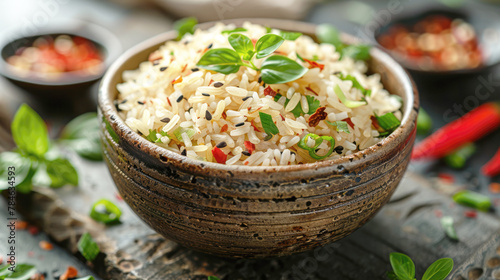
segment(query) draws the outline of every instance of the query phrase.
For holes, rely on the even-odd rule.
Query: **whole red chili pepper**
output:
[[[412,155],[412,159],[416,159],[431,158],[435,159],[440,158],[459,148],[466,143],[475,141],[496,129],[500,126],[500,104],[490,102],[479,106],[462,117],[444,126],[418,144],[414,149]]]
[[[500,149],[499,149],[491,160],[486,163],[482,168],[481,171],[484,175],[493,177],[499,174],[500,174]]]

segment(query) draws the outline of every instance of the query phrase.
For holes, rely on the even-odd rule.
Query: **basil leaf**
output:
[[[390,254],[390,262],[393,269],[394,273],[399,279],[406,280],[414,280],[415,278],[415,266],[411,258],[404,254],[394,252]]]
[[[263,127],[266,134],[269,135],[275,135],[279,133],[279,130],[273,120],[271,116],[271,115],[261,112],[259,112],[260,120],[261,118],[261,123]]]
[[[36,270],[34,265],[26,264],[17,264],[15,268],[14,272],[5,275],[0,279],[17,280],[26,280],[28,279],[36,273]]]
[[[220,33],[222,34],[228,34],[238,32],[243,32],[247,31],[247,29],[239,27],[237,28],[236,28],[232,30],[225,30]]]
[[[281,30],[280,35],[283,39],[293,41],[300,37],[302,34],[303,33],[295,32],[288,32],[282,31]]]
[[[31,162],[28,158],[24,157],[18,153],[12,152],[4,152],[0,154],[0,190],[7,189],[7,188],[16,186],[22,183],[28,176],[29,172],[31,168]],[[11,173],[9,176],[9,167],[14,167],[15,169],[11,171]],[[14,182],[12,185],[8,182]],[[8,180],[10,176],[12,180]]]
[[[10,275],[12,272],[9,270],[8,269],[10,266],[10,264],[3,264],[5,265],[0,265],[0,279],[4,279],[4,277]]]
[[[345,96],[339,85],[337,85],[334,87],[334,91],[337,96],[339,99],[346,107],[350,108],[354,108],[365,105],[368,103],[365,101],[358,101],[348,100]]]
[[[93,204],[90,214],[90,217],[99,222],[106,224],[113,224],[118,223],[122,213],[120,209],[116,205],[110,201],[106,199],[102,199]]]
[[[345,132],[350,134],[349,127],[347,123],[348,122],[342,121],[334,121],[336,122],[325,121],[329,124],[336,127],[336,131],[339,132]]]
[[[99,135],[100,127],[96,113],[92,112],[93,113],[86,113],[75,118],[67,124],[61,134],[60,140],[62,139],[61,143],[76,152],[82,157],[92,160],[99,161],[103,159],[102,150],[100,142],[100,133]]]
[[[84,256],[86,260],[91,261],[92,261],[96,258],[100,251],[100,249],[98,245],[93,239],[90,235],[90,234],[86,232],[80,238],[77,244],[78,251]]]
[[[309,70],[295,61],[284,56],[276,55],[268,58],[263,62],[261,68],[261,72],[262,80],[267,84],[275,84],[284,83],[296,80],[303,76],[303,75]]]
[[[455,229],[454,226],[454,221],[452,217],[448,216],[445,216],[441,218],[441,224],[447,236],[451,239],[457,241],[459,240]]]
[[[338,77],[342,80],[348,80],[352,81],[353,87],[360,90],[364,96],[371,96],[371,90],[368,90],[363,87],[355,77],[351,75],[347,75],[345,76],[341,73]]]
[[[272,32],[272,28],[271,28],[267,26],[264,28],[266,29],[266,33],[271,33]]]
[[[244,60],[245,60],[249,61],[252,57],[254,53],[254,47],[252,42],[250,38],[244,35],[240,34],[231,34],[228,39],[228,40],[230,44],[234,49],[242,58]]]
[[[187,17],[189,18],[184,18],[174,22],[174,28],[178,33],[177,40],[180,40],[187,33],[193,34],[194,32],[194,28],[198,22],[196,18],[192,17]]]
[[[293,113],[296,118],[304,114],[313,114],[320,106],[320,101],[316,99],[312,96],[308,95],[306,95],[306,99],[308,103],[309,107],[309,111],[307,112],[303,112],[300,102],[297,105],[291,112]],[[288,98],[285,103],[285,107],[288,104],[289,100]]]
[[[280,47],[284,40],[282,37],[274,34],[267,34],[263,36],[256,42],[255,49],[257,54],[256,57],[258,59],[263,58],[270,55],[271,54]]]
[[[389,271],[391,272],[387,272],[387,277],[391,280],[399,280],[399,279],[394,272],[395,271]]]
[[[429,266],[425,272],[422,278],[422,280],[442,280],[446,279],[446,278],[452,270],[454,264],[452,259],[450,258],[442,258],[437,260]]]
[[[382,116],[376,116],[376,118],[380,126],[385,130],[389,132],[395,131],[394,130],[398,127],[399,127],[401,123],[400,122],[394,115],[394,114],[390,112],[388,113],[387,113]]]
[[[212,49],[206,52],[197,63],[197,66],[205,69],[215,71],[224,74],[229,74],[238,72],[239,69],[242,64],[241,58],[236,51],[226,48],[219,48],[217,49]]]
[[[350,45],[344,48],[340,51],[341,53],[341,58],[345,57],[349,57],[356,60],[360,60],[364,61],[369,60],[371,56],[370,53],[371,46],[367,45],[360,44],[358,45]]]
[[[14,141],[20,150],[25,153],[39,157],[41,157],[48,151],[49,145],[49,141],[47,128],[41,117],[32,109],[27,104],[23,104],[16,113],[11,126],[11,130]]]
[[[47,175],[48,175],[51,181],[50,187],[55,188],[61,187],[67,184],[74,185],[72,186],[77,186],[79,181],[78,174],[76,170],[73,166],[67,159],[57,158],[57,159],[45,161]]]
[[[340,32],[334,27],[328,24],[322,24],[317,26],[316,31],[316,36],[321,43],[326,43],[334,45],[339,52],[344,46],[345,48],[345,44],[343,44],[340,38]]]

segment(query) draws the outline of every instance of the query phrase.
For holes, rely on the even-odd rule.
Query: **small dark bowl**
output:
[[[369,64],[372,72],[380,73],[384,86],[392,93],[401,96],[404,101],[402,125],[389,136],[377,144],[366,149],[339,159],[299,165],[271,167],[230,166],[191,159],[157,146],[130,129],[119,115],[113,103],[118,94],[116,85],[122,82],[122,71],[136,69],[141,62],[148,59],[148,55],[165,42],[176,38],[176,32],[172,31],[154,37],[127,51],[113,64],[103,78],[100,88],[98,110],[102,131],[101,136],[106,161],[113,179],[121,195],[139,217],[155,230],[171,240],[199,251],[224,257],[241,258],[257,258],[287,255],[311,249],[343,238],[370,220],[389,199],[403,176],[410,159],[410,155],[415,138],[418,104],[418,94],[406,72],[387,54],[377,49],[371,51],[372,59]],[[248,21],[263,25],[310,35],[315,33],[316,25],[301,22],[265,19],[249,19]],[[356,39],[343,33],[343,41],[353,43]],[[226,21],[240,26],[245,20],[239,19]],[[198,26],[204,30],[214,23],[208,23]]]
[[[73,99],[79,94],[83,93],[103,75],[106,69],[116,58],[121,51],[121,45],[116,37],[109,31],[97,25],[86,22],[74,20],[67,21],[65,20],[54,24],[39,31],[25,36],[14,35],[5,37],[0,45],[1,58],[0,59],[0,74],[13,83],[25,89],[37,97],[47,98],[56,98]],[[13,55],[21,47],[30,46],[37,38],[46,36],[55,38],[59,35],[65,35],[82,37],[88,40],[96,46],[104,58],[102,70],[95,74],[89,75],[83,75],[78,72],[68,72],[62,73],[59,77],[52,79],[46,79],[31,73],[26,76],[21,76],[12,69],[13,67],[6,62],[7,58]]]
[[[473,4],[469,4],[460,8],[452,8],[444,6],[436,6],[432,7],[426,6],[416,7],[407,12],[402,13],[396,16],[388,23],[380,25],[374,30],[374,40],[379,47],[389,53],[416,78],[430,78],[441,79],[463,77],[471,77],[489,72],[500,64],[500,39],[494,40],[488,40],[487,35],[495,32],[498,38],[500,38],[500,18],[495,13]],[[388,31],[392,26],[401,25],[408,27],[412,26],[421,20],[432,15],[443,15],[453,19],[462,19],[470,24],[474,27],[484,57],[483,62],[479,67],[473,68],[439,71],[441,70],[423,70],[414,63],[405,59],[399,55],[381,46],[378,42],[378,37]]]

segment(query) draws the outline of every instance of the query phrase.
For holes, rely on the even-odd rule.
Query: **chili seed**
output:
[[[140,105],[144,105],[145,103],[141,101],[137,101],[138,104]]]
[[[164,71],[169,67],[166,66],[164,67],[160,67],[160,69],[159,70],[163,72]]]
[[[212,120],[212,115],[207,109],[205,116],[208,121]]]
[[[239,127],[244,125],[245,123],[244,122],[240,122],[240,123],[235,124],[235,127]]]
[[[184,97],[183,95],[180,95],[177,99],[176,101],[177,103],[181,102]]]
[[[246,97],[245,97],[241,100],[244,101],[245,101],[249,99],[250,98],[252,98],[252,96],[248,96]]]
[[[214,87],[218,88],[223,86],[223,83],[221,82],[216,82],[215,84],[214,82]]]
[[[222,142],[221,142],[216,145],[216,147],[220,149],[226,147],[227,145],[228,144],[224,141]]]
[[[213,43],[212,43],[206,48],[211,49],[213,47]]]
[[[207,93],[202,93],[203,96],[209,97],[211,95]]]
[[[242,151],[242,154],[246,156],[250,156],[251,155],[250,152],[246,151]]]
[[[192,72],[196,72],[199,71],[199,68],[192,68],[191,70]]]
[[[171,119],[167,117],[164,118],[159,121],[166,123],[169,123]]]
[[[181,153],[181,155],[186,156],[187,155],[187,151],[185,148]]]

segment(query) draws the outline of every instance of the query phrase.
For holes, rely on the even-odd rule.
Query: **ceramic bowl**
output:
[[[102,137],[107,165],[121,195],[139,217],[155,230],[167,238],[198,251],[225,257],[238,258],[257,258],[286,255],[311,249],[340,239],[350,234],[371,219],[389,199],[403,176],[410,159],[410,153],[414,142],[418,104],[418,94],[409,76],[390,56],[377,49],[371,51],[372,59],[369,63],[371,72],[380,74],[385,87],[392,93],[401,96],[404,101],[402,126],[377,144],[357,153],[339,159],[299,165],[274,167],[229,166],[190,159],[157,146],[130,129],[119,116],[113,102],[117,96],[116,85],[122,81],[122,71],[137,68],[140,62],[147,60],[149,54],[166,41],[176,38],[176,32],[167,32],[144,42],[123,54],[110,68],[103,78],[100,89],[98,110],[102,124]],[[252,22],[285,30],[314,34],[315,25],[300,22],[252,18]],[[355,42],[355,38],[342,34],[346,42]],[[243,23],[243,19],[226,21],[239,25]],[[214,24],[209,23],[199,26],[204,29]]]

